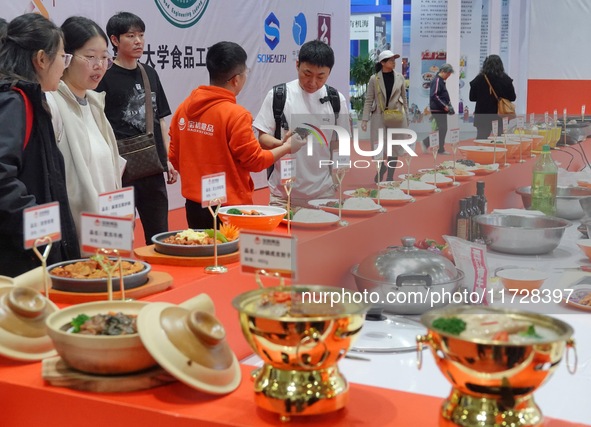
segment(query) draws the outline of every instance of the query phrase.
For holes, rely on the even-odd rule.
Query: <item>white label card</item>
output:
[[[126,187],[112,192],[104,193],[99,195],[99,213],[103,215],[113,216],[128,217],[134,218],[135,212],[134,187]]]
[[[296,237],[269,233],[254,232],[242,230],[240,234],[240,261],[242,272],[249,273],[255,273],[259,271],[264,270],[270,274],[277,274],[283,277],[295,279],[296,269]]]
[[[530,119],[529,121],[532,126],[535,124],[535,113],[531,113],[529,117]]]
[[[558,120],[558,111],[555,109],[553,112],[553,120],[555,124]]]
[[[567,110],[568,109],[564,108],[563,113],[563,118],[564,126],[566,126],[567,120]]]
[[[130,255],[133,248],[133,226],[134,222],[133,218],[125,217],[106,216],[88,213],[81,213],[81,245],[84,252],[94,253],[99,249],[116,249],[123,255]]]
[[[52,242],[61,240],[61,233],[60,210],[58,201],[50,203],[27,208],[23,212],[24,249],[32,249],[37,239],[50,238]]]
[[[455,129],[450,129],[448,133],[449,141],[451,144],[455,144],[459,143],[460,139],[460,129],[458,128],[453,128]]]
[[[544,121],[547,125],[549,121],[549,114],[550,113],[546,112],[544,114]]]
[[[439,132],[433,132],[429,134],[429,148],[434,148],[434,147],[438,148],[439,146]]]
[[[225,172],[208,175],[202,177],[202,207],[205,207],[223,204],[227,201],[226,178]]]
[[[499,121],[496,120],[492,121],[492,135],[496,137],[499,136],[498,133],[498,122]]]
[[[350,156],[340,155],[338,150],[333,150],[332,153],[333,169],[350,169],[351,167],[351,160]]]
[[[292,158],[283,158],[280,160],[281,174],[281,182],[284,183],[289,180],[295,178],[296,174],[296,160]]]
[[[508,128],[509,120],[507,117],[503,117],[502,119],[502,123],[504,132],[507,132]]]
[[[583,120],[584,120],[585,112],[586,107],[584,103],[581,108],[581,115]]]
[[[519,129],[523,129],[525,126],[525,117],[523,116],[518,116],[517,119],[517,128]],[[505,133],[507,133],[506,130]]]

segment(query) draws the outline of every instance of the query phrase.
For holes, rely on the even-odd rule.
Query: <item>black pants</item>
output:
[[[200,203],[195,202],[187,199],[185,204],[186,210],[186,217],[189,228],[194,229],[209,229],[213,228],[213,217],[211,213],[207,207],[203,208]],[[212,209],[216,210],[215,209],[216,207],[212,205]],[[219,225],[219,219],[218,221],[218,227]]]
[[[480,122],[477,127],[477,134],[476,139],[487,139],[491,135],[492,131],[492,122],[494,119],[489,120],[485,120]],[[502,135],[504,131],[501,118],[498,121],[498,136]]]
[[[144,236],[146,245],[152,244],[151,239],[156,234],[168,231],[168,200],[165,181],[163,173],[154,175],[123,183],[123,187],[133,186],[134,190],[135,205],[139,215],[144,231]]]
[[[441,153],[445,151],[444,145],[448,127],[447,122],[447,114],[443,114],[433,113],[433,117],[436,122],[438,127],[439,137],[439,147],[438,152]]]

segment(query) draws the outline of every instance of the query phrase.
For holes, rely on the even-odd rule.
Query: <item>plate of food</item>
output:
[[[473,169],[474,174],[478,176],[487,175],[497,172],[499,168],[499,163],[482,165],[477,163],[474,170]]]
[[[376,204],[371,198],[354,197],[345,199],[341,208],[342,215],[355,216],[370,216],[380,211],[381,206]],[[339,199],[317,199],[307,202],[312,206],[321,209],[326,212],[332,213],[338,215],[339,211]]]
[[[398,188],[381,187],[378,195],[378,189],[373,189],[359,188],[355,190],[348,190],[343,193],[348,197],[367,197],[372,199],[377,204],[379,195],[379,204],[386,206],[399,206],[414,201],[414,198]]]
[[[154,245],[154,250],[159,253],[175,256],[200,257],[214,256],[214,229],[187,229],[161,233],[152,237],[152,241]],[[216,234],[217,246],[217,254],[222,255],[229,254],[237,251],[239,242],[239,232],[237,228],[229,224],[222,224]]]
[[[475,176],[475,173],[466,169],[458,168],[453,169],[453,160],[450,167],[445,168],[441,165],[437,167],[437,172],[453,180],[455,175],[455,181],[468,181],[471,177]],[[434,169],[419,169],[419,173],[432,173]]]
[[[301,208],[294,213],[291,220],[285,218],[281,221],[285,224],[291,222],[291,227],[302,228],[315,229],[329,227],[335,225],[339,220],[338,215],[319,209]]]
[[[405,174],[400,175],[400,178],[404,180],[408,179],[413,180],[417,180],[429,184],[435,185],[438,187],[447,187],[453,183],[453,179],[443,174],[439,170],[435,173],[431,172],[424,173],[420,172],[417,174],[412,174],[409,176]]]
[[[51,279],[53,289],[69,292],[95,293],[108,291],[108,276],[101,266],[98,261],[98,257],[104,257],[101,255],[96,255],[89,258],[66,261],[55,264],[48,267],[49,276]],[[145,262],[132,259],[122,258],[121,265],[125,289],[130,289],[138,287],[145,284],[148,280],[148,274],[151,270],[151,265]],[[112,281],[113,291],[119,291],[119,270],[117,267],[114,272]],[[117,261],[113,258],[108,258],[111,265]]]
[[[587,311],[591,311],[591,284],[585,283],[581,284],[576,284],[568,287],[574,291],[569,295],[569,292],[564,292],[563,297],[566,303],[571,306],[579,309]]]
[[[388,188],[398,188],[405,193],[410,193],[410,195],[426,195],[433,192],[438,188],[434,185],[430,184],[420,181],[410,179],[412,180],[396,181],[386,181],[379,184],[382,186]]]

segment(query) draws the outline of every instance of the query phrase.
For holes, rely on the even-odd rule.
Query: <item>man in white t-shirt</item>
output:
[[[350,132],[350,125],[347,102],[344,96],[339,92],[340,110],[337,119],[325,84],[334,64],[334,51],[326,43],[315,40],[306,43],[301,47],[296,65],[298,79],[287,83],[285,87],[285,103],[283,111],[287,125],[282,131],[282,137],[288,130],[293,131],[298,128],[310,129],[326,125],[338,125]],[[313,199],[334,197],[336,187],[329,167],[326,162],[321,164],[320,160],[331,160],[331,151],[337,149],[335,136],[332,146],[329,142],[333,139],[333,132],[323,132],[326,139],[313,137],[312,155],[308,155],[308,148],[304,147],[292,156],[295,160],[295,178],[291,192],[291,203],[295,206],[305,206],[307,201]],[[281,139],[275,138],[276,123],[273,112],[273,90],[270,89],[254,122],[254,126],[259,132],[259,141],[262,146],[269,149],[282,144]],[[280,163],[276,163],[274,169],[269,178],[270,203],[274,205],[285,205],[288,198],[280,176]]]

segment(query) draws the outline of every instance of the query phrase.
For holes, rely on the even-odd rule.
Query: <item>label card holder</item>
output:
[[[226,176],[225,172],[208,175],[202,177],[202,207],[206,208],[206,207],[214,205],[221,205],[227,201],[227,197]]]
[[[115,191],[99,194],[99,213],[103,215],[125,217],[129,217],[133,218],[135,215],[135,210],[134,187],[126,187]]]
[[[295,236],[282,235],[278,234],[242,230],[240,236],[240,260],[241,268],[243,273],[252,273],[257,274],[264,271],[268,275],[274,275],[278,277],[296,279],[296,246],[297,240]]]
[[[37,239],[49,238],[53,242],[61,240],[61,232],[60,211],[59,202],[54,202],[27,208],[23,212],[24,249],[29,249],[33,248]]]
[[[117,250],[123,255],[129,256],[132,252],[133,248],[133,228],[134,222],[133,218],[101,215],[83,212],[81,215],[81,239],[82,251],[90,253],[94,253],[99,249],[104,249]]]

